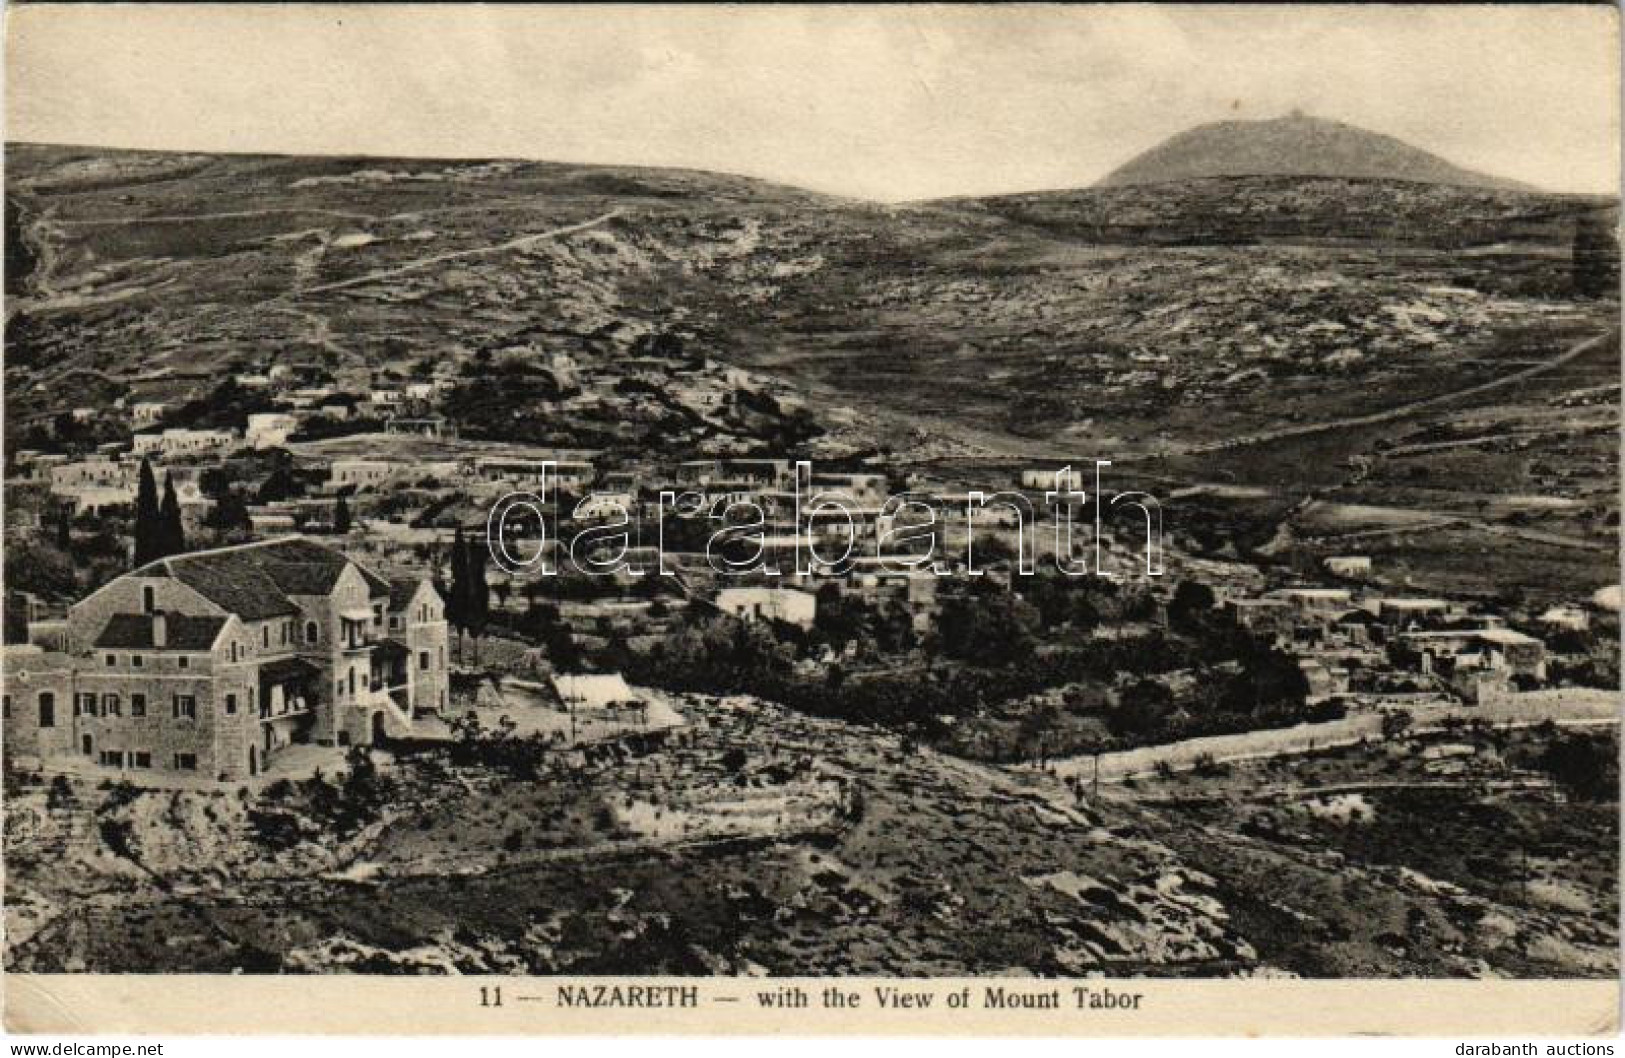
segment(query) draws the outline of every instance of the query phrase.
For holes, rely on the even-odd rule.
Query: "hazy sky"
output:
[[[1612,7],[1278,8],[1181,7],[729,8],[360,7],[280,5],[127,8],[7,6],[7,139],[206,150],[516,157],[695,167],[763,176],[821,190],[887,200],[1087,184],[1142,150],[1191,125],[1224,118],[1274,117],[1295,108],[1395,135],[1462,165],[1560,190],[1617,190],[1619,102],[1617,21]]]

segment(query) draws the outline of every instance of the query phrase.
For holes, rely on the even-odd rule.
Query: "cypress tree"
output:
[[[467,545],[461,527],[455,533],[451,556],[451,581],[446,601],[445,614],[447,620],[458,633],[458,652],[460,657],[462,636],[467,620],[468,581],[469,577]]]
[[[183,553],[187,550],[179,501],[175,491],[173,477],[167,474],[160,512],[160,523],[159,536],[160,557]]]
[[[135,543],[134,563],[137,568],[160,557],[160,503],[155,478],[149,461],[144,456],[139,469],[134,530]]]
[[[489,619],[489,587],[487,577],[489,553],[486,537],[482,536],[477,542],[470,541],[468,555],[465,561],[469,574],[468,620],[475,642],[475,660],[478,664],[480,640],[484,634]]]
[[[334,531],[339,534],[346,534],[350,532],[352,525],[352,516],[345,497],[339,496],[335,505],[333,521]]]

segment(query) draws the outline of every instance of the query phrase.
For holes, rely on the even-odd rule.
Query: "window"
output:
[[[96,696],[91,693],[80,693],[75,697],[74,715],[81,715],[94,716],[96,712]]]
[[[138,768],[151,768],[151,752],[146,752],[138,751],[132,753],[132,766]]]
[[[237,710],[237,704],[236,695],[232,693],[225,694],[224,702],[225,712],[228,714],[235,714]]]
[[[0,716],[7,720],[11,719],[11,710],[12,700],[10,694],[0,696],[0,709],[4,709],[0,712]]]
[[[110,653],[105,655],[105,665],[110,668],[115,667],[117,663],[117,658],[115,654]]]
[[[262,648],[267,649],[270,647],[270,629],[268,625],[262,627]]]
[[[55,726],[55,701],[53,692],[40,692],[37,702],[38,706],[39,728],[51,728]]]
[[[172,697],[172,718],[196,720],[196,705],[195,696],[177,694]]]
[[[111,693],[102,695],[102,715],[107,716],[118,716],[122,713],[119,695]]]
[[[155,599],[155,591],[154,587],[149,585],[142,588],[142,600],[143,612],[149,614],[154,613],[156,608]]]
[[[183,655],[177,657],[177,667],[180,669],[189,669],[190,657]]]
[[[401,620],[399,615],[392,614],[389,618],[389,627],[392,631],[401,629]]]
[[[239,660],[239,654],[240,644],[234,640],[231,645],[230,655],[230,659],[233,663]]]
[[[419,651],[420,670],[427,671],[430,667],[430,653],[427,651]]]
[[[335,698],[341,698],[344,694],[344,683],[342,679],[335,682]]]
[[[131,655],[130,662],[133,668],[140,668],[144,667],[144,657],[141,655]]]
[[[103,766],[122,767],[124,762],[124,755],[122,751],[113,751],[103,750],[100,754],[100,761]]]
[[[307,621],[305,625],[305,640],[308,645],[313,645],[318,642],[319,630],[317,623],[313,621]]]
[[[146,714],[146,695],[142,693],[132,693],[130,697],[130,715],[133,717],[144,717]]]
[[[174,767],[176,770],[195,771],[197,766],[196,755],[192,753],[176,753],[174,756]]]

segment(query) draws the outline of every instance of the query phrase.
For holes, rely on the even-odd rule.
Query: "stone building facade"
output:
[[[303,741],[329,745],[366,744],[411,733],[414,719],[447,705],[446,630],[443,602],[426,579],[385,579],[334,549],[300,537],[288,538],[173,556],[119,577],[74,605],[50,646],[10,647],[4,656],[7,754],[44,760],[65,755],[110,769],[165,770],[231,780],[255,776],[285,746]]]

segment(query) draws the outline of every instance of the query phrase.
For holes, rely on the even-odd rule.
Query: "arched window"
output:
[[[319,634],[318,624],[314,621],[307,621],[305,625],[305,642],[309,645],[313,645],[318,642]]]

